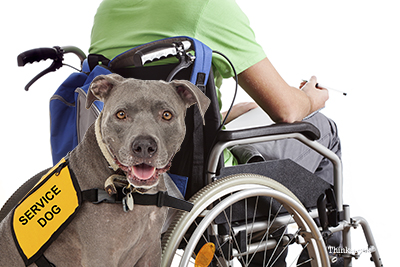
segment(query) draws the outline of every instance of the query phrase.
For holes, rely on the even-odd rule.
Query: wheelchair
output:
[[[370,227],[363,217],[350,217],[350,207],[343,203],[343,187],[342,164],[337,155],[317,142],[320,134],[316,127],[306,122],[279,124],[239,130],[224,130],[219,111],[212,68],[204,76],[203,69],[194,74],[195,62],[205,58],[192,47],[200,44],[186,37],[175,37],[153,42],[130,50],[111,61],[100,55],[86,55],[77,47],[61,47],[34,49],[21,54],[18,59],[19,66],[23,66],[29,62],[52,59],[52,65],[37,76],[27,85],[26,90],[38,79],[47,73],[59,69],[63,64],[63,54],[74,53],[81,59],[82,67],[79,74],[85,76],[91,75],[95,68],[106,69],[126,77],[161,80],[190,79],[211,99],[212,103],[205,115],[205,127],[195,107],[191,107],[186,114],[187,133],[180,150],[174,158],[170,172],[189,178],[186,195],[186,199],[194,205],[190,212],[178,211],[162,238],[162,266],[352,266],[352,260],[360,257],[360,251],[351,247],[351,229],[362,226],[368,247],[368,251],[375,266],[383,266]],[[241,162],[238,166],[224,167],[223,152],[233,147],[256,143],[275,141],[284,139],[295,139],[316,151],[332,162],[334,166],[334,185],[329,184],[289,159],[267,161]],[[21,187],[10,199],[0,212],[0,221],[9,212],[40,178],[38,174]],[[95,107],[83,115],[77,122],[78,139],[99,114],[101,107]],[[341,238],[335,246],[330,245],[330,237],[335,234]],[[80,90],[75,105],[84,100],[86,94]],[[143,65],[148,61],[164,61],[168,63]]]

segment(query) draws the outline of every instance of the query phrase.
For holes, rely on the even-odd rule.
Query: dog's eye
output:
[[[164,111],[162,115],[162,117],[163,119],[168,121],[172,119],[173,116],[171,112],[169,111]]]
[[[126,115],[125,111],[121,110],[116,113],[116,117],[121,120],[126,119]]]

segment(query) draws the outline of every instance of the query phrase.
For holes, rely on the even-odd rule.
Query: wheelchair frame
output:
[[[189,213],[181,211],[176,216],[175,220],[163,238],[163,247],[162,266],[170,266],[176,250],[179,246],[182,238],[191,224],[199,217],[203,218],[197,225],[188,242],[180,266],[185,266],[193,256],[193,252],[203,232],[208,231],[212,226],[214,218],[225,211],[228,205],[240,199],[257,196],[267,196],[280,200],[291,215],[284,215],[278,218],[276,222],[280,224],[294,221],[304,229],[301,234],[304,239],[312,241],[315,251],[309,250],[310,256],[318,259],[311,266],[329,266],[333,258],[328,256],[328,250],[324,242],[324,234],[342,232],[344,252],[337,253],[344,258],[344,266],[352,266],[352,259],[360,257],[358,253],[351,249],[351,241],[350,230],[361,225],[375,266],[383,266],[369,225],[363,217],[350,217],[350,207],[343,204],[343,177],[342,162],[336,154],[320,144],[313,138],[304,133],[304,123],[299,123],[291,126],[289,130],[277,125],[262,127],[256,129],[249,129],[234,131],[221,131],[217,137],[217,141],[210,154],[207,170],[207,186],[190,199],[194,202],[194,209]],[[337,226],[331,226],[321,230],[313,220],[319,217],[319,213],[316,208],[307,211],[293,193],[278,183],[268,178],[253,174],[240,174],[218,180],[216,174],[220,157],[224,150],[235,145],[274,141],[285,139],[296,139],[319,153],[330,160],[334,166],[334,194],[336,199],[337,209],[340,218]],[[72,52],[78,56],[82,62],[86,57],[82,51],[74,47],[36,49],[22,53],[18,59],[19,66],[23,66],[28,62],[38,61],[49,58],[54,60],[52,65],[33,79],[27,86],[26,91],[32,83],[48,72],[54,71],[62,66],[63,54]],[[261,221],[254,222],[250,228],[265,231],[266,223]],[[230,231],[239,233],[243,225],[231,227]],[[219,266],[227,266],[231,264],[231,258],[219,264]],[[252,182],[246,184],[243,180],[244,175]],[[31,58],[38,55],[43,56],[47,53],[46,58]],[[13,203],[7,203],[10,208]],[[263,246],[268,247],[267,241]],[[18,198],[23,195],[19,192]]]
[[[376,266],[382,266],[381,258],[380,258],[372,232],[367,221],[361,217],[350,218],[350,207],[343,204],[343,169],[341,160],[337,155],[316,141],[311,140],[300,133],[291,133],[289,134],[281,134],[269,136],[263,136],[244,139],[240,139],[217,143],[211,153],[210,163],[208,168],[209,172],[209,182],[213,181],[213,177],[212,173],[215,173],[217,166],[215,163],[217,159],[224,149],[239,144],[245,144],[262,142],[273,141],[292,138],[297,140],[308,146],[330,160],[334,166],[334,188],[337,204],[338,213],[344,212],[344,220],[340,221],[338,227],[328,229],[333,233],[339,231],[343,231],[343,246],[346,248],[351,248],[351,241],[350,228],[357,228],[360,224],[364,232],[368,247],[371,252],[372,258]],[[344,253],[345,262],[345,266],[350,266],[352,257],[358,257],[353,253]]]
[[[362,227],[368,245],[368,249],[371,254],[371,259],[376,266],[383,266],[372,232],[367,221],[361,217],[350,218],[350,207],[343,204],[343,176],[342,163],[339,157],[326,147],[300,133],[302,124],[301,122],[298,127],[299,132],[294,131],[290,133],[286,131],[279,132],[279,129],[272,134],[270,130],[272,126],[261,127],[257,128],[257,136],[251,136],[254,129],[235,131],[223,131],[222,134],[228,133],[229,138],[223,138],[216,143],[211,152],[208,167],[208,174],[207,178],[210,185],[217,182],[215,174],[217,170],[218,160],[224,149],[237,145],[281,140],[286,139],[296,139],[319,153],[330,160],[334,165],[334,190],[337,203],[337,208],[338,212],[344,214],[336,227],[329,227],[328,231],[332,233],[342,232],[343,240],[343,250],[340,256],[344,258],[344,266],[352,266],[352,259],[360,256],[356,250],[351,249],[351,236],[350,232],[351,228]],[[202,211],[202,215],[198,215],[204,217],[194,233],[195,239],[190,239],[186,247],[190,252],[183,255],[180,266],[185,266],[192,255],[194,248],[200,237],[195,235],[200,235],[217,215],[221,213],[226,206],[225,203],[242,198],[244,196],[266,195],[284,199],[294,205],[297,201],[292,201],[290,196],[284,194],[279,196],[280,192],[270,188],[261,186],[252,189],[242,188],[239,191],[223,201],[217,207],[213,208],[207,212]],[[302,213],[303,217],[311,227],[311,231],[309,234],[315,235],[317,240],[322,240],[320,230],[312,220],[318,218],[318,212],[315,208],[308,212],[303,208],[298,207],[297,212]],[[321,258],[315,266],[330,266],[330,262],[335,260],[333,258],[329,258],[327,253],[321,257]],[[168,255],[172,250],[165,250],[163,256],[163,266],[169,266],[171,260]],[[204,205],[207,208],[214,200],[222,198],[218,196]],[[318,243],[319,249],[328,251],[327,247]],[[254,227],[266,228],[267,226],[261,223]],[[234,136],[236,132],[240,132],[239,137]],[[240,231],[232,229],[235,233]],[[282,222],[288,219],[282,218]]]

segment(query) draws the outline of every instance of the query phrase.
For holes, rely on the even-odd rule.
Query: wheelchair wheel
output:
[[[194,203],[193,210],[189,213],[182,212],[178,214],[168,230],[163,237],[162,243],[163,249],[162,266],[171,266],[173,260],[178,260],[182,266],[194,266],[194,261],[199,266],[286,266],[284,262],[289,250],[292,253],[292,247],[297,246],[293,262],[303,266],[329,266],[326,248],[319,231],[313,220],[296,197],[286,187],[275,181],[263,176],[251,174],[236,174],[219,180],[205,187],[189,200]],[[210,256],[205,257],[209,260],[200,264],[196,261],[202,257],[208,246],[215,247]],[[306,249],[308,253],[303,253]]]

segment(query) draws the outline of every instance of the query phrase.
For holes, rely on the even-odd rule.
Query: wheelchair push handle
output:
[[[24,66],[28,63],[39,62],[42,60],[52,59],[54,60],[58,58],[58,53],[56,49],[54,48],[37,48],[35,49],[29,50],[22,53],[18,55],[17,60],[20,67]]]
[[[147,47],[142,48],[135,53],[133,57],[133,61],[135,66],[143,66],[146,62],[150,62],[164,58],[167,58],[171,56],[177,56],[181,53],[186,52],[191,46],[191,41],[183,41],[179,43],[163,43],[157,44]]]
[[[20,67],[24,66],[28,63],[40,62],[42,60],[52,59],[55,60],[63,60],[63,55],[69,53],[73,53],[78,56],[82,64],[86,56],[84,52],[76,47],[72,46],[58,47],[56,46],[52,48],[38,48],[29,50],[22,53],[18,55],[17,60]]]
[[[56,71],[63,66],[64,54],[72,53],[79,57],[82,67],[83,61],[87,58],[84,52],[78,48],[73,46],[69,46],[61,47],[56,46],[52,48],[38,48],[29,50],[19,54],[17,58],[18,66],[22,67],[29,63],[39,62],[43,60],[52,59],[53,61],[51,65],[46,69],[37,75],[25,86],[25,90],[28,91],[30,86],[40,78],[50,72]]]

